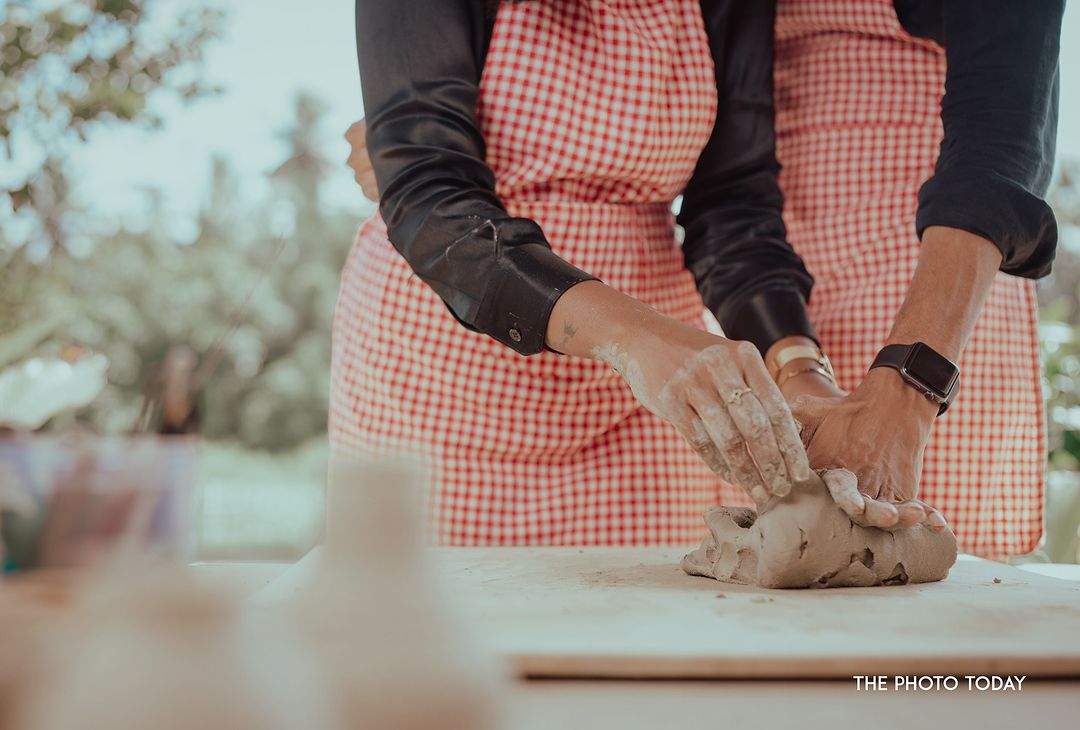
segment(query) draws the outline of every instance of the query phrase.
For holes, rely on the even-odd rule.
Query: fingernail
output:
[[[861,493],[856,492],[856,493],[852,498],[852,504],[855,509],[857,514],[864,514],[866,509],[866,500]]]
[[[866,500],[865,514],[867,521],[879,527],[885,528],[894,526],[898,522],[899,514],[896,508],[890,504],[871,499]]]
[[[933,511],[928,514],[927,519],[928,526],[932,529],[941,530],[945,528],[947,524],[942,515],[938,511]]]

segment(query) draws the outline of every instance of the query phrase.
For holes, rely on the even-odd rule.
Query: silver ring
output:
[[[726,405],[732,405],[739,401],[742,396],[752,392],[752,390],[748,388],[742,388],[740,389],[736,389],[726,396],[725,401]]]

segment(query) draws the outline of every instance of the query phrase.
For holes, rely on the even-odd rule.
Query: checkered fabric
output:
[[[417,452],[431,463],[435,536],[443,544],[659,544],[691,542],[700,536],[700,511],[711,502],[746,503],[741,492],[718,482],[668,426],[640,408],[618,375],[594,363],[547,354],[526,358],[456,324],[435,294],[415,277],[389,243],[378,215],[363,225],[345,269],[335,322],[330,430],[335,448],[368,453]],[[482,80],[480,118],[499,192],[512,214],[539,221],[557,253],[616,287],[686,322],[698,322],[701,304],[675,244],[669,204],[685,183],[708,133],[716,103],[712,69],[696,0],[602,2],[539,0],[501,8]],[[919,249],[913,230],[917,189],[931,173],[942,133],[938,110],[945,70],[942,49],[904,33],[888,0],[779,0],[777,61],[778,142],[790,237],[817,280],[810,311],[843,386],[853,388],[885,339],[912,274]],[[1045,436],[1037,352],[1035,289],[1030,282],[1000,274],[964,356],[962,394],[936,428],[925,458],[922,495],[946,514],[966,551],[994,557],[1026,553],[1037,545],[1042,531]]]
[[[945,57],[939,45],[910,37],[899,24],[891,0],[780,0],[778,9],[776,73],[778,145],[790,238],[816,280],[810,314],[843,387],[854,388],[885,340],[915,268],[919,247],[913,228],[919,186],[932,172],[941,138],[940,101],[944,89]],[[956,403],[936,424],[924,461],[922,496],[941,510],[957,532],[962,550],[990,557],[1024,554],[1036,548],[1042,535],[1046,442],[1037,345],[1035,288],[1032,282],[999,273],[971,341],[961,360],[962,384]]]
[[[409,451],[421,453],[432,466],[434,538],[445,545],[614,545],[687,544],[700,539],[702,510],[717,502],[746,504],[742,492],[719,482],[670,426],[641,408],[620,376],[598,363],[546,353],[526,358],[457,324],[437,296],[415,276],[389,243],[383,221],[377,216],[363,225],[344,271],[334,329],[330,430],[335,449],[376,454]],[[682,321],[700,324],[703,307],[676,241],[670,205],[686,184],[710,132],[716,109],[715,78],[698,0],[541,0],[501,6],[483,72],[479,116],[499,194],[512,215],[537,220],[557,253],[615,287]]]

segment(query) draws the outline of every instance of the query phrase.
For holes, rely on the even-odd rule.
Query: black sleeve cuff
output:
[[[916,224],[917,234],[921,238],[926,228],[933,226],[945,226],[963,230],[990,240],[1002,251],[1001,271],[1015,276],[1036,279],[1050,274],[1055,255],[1058,237],[1057,225],[1052,209],[1043,199],[1016,183],[985,170],[970,170],[962,173],[955,171],[938,172],[920,188]]]
[[[500,247],[494,276],[486,292],[475,321],[476,328],[523,355],[537,354],[545,349],[545,337],[551,312],[558,299],[575,284],[597,278],[560,259],[546,244],[529,243]]]
[[[805,336],[820,344],[807,312],[807,302],[802,292],[796,286],[774,285],[763,290],[758,290],[723,308],[717,314],[718,321],[727,337],[734,340],[746,340],[752,342],[764,356],[768,349],[781,338],[792,336]]]

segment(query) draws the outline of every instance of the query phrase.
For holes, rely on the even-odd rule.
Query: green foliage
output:
[[[110,360],[110,386],[100,399],[78,417],[105,432],[128,431],[136,421],[143,385],[171,347],[182,343],[217,365],[207,379],[199,409],[204,436],[233,439],[253,448],[285,449],[325,432],[330,326],[340,273],[356,222],[352,217],[324,209],[319,189],[329,164],[319,155],[316,130],[323,106],[309,96],[297,99],[295,122],[282,134],[291,151],[270,177],[272,192],[264,200],[241,205],[237,182],[225,161],[215,161],[195,241],[181,242],[154,228],[96,234],[98,219],[74,208],[63,153],[84,141],[95,124],[158,125],[150,99],[155,94],[190,100],[210,91],[200,80],[204,46],[220,29],[221,14],[196,3],[143,0],[16,0],[0,4],[0,131],[11,165],[24,175],[0,193],[0,358],[5,362],[76,343],[104,353]],[[148,220],[163,219],[162,197],[152,199]]]
[[[1047,405],[1050,429],[1050,464],[1053,469],[1074,471],[1080,468],[1080,240],[1077,235],[1080,231],[1080,165],[1065,163],[1051,200],[1059,222],[1061,240],[1052,276],[1040,286],[1041,322],[1041,336],[1045,365]]]
[[[151,94],[170,94],[187,100],[213,91],[199,80],[205,42],[218,33],[222,15],[199,4],[183,3],[178,15],[165,17],[154,0],[8,0],[0,5],[0,137],[8,168],[18,173],[0,185],[0,234],[20,245],[30,240],[61,247],[81,221],[69,204],[63,160],[67,146],[82,141],[95,125],[115,121],[153,125],[161,123],[147,103]]]
[[[1053,275],[1040,286],[1041,320],[1040,328],[1045,370],[1045,388],[1049,441],[1049,467],[1052,473],[1049,486],[1046,553],[1052,561],[1080,562],[1080,479],[1077,474],[1080,470],[1080,164],[1066,162],[1062,167],[1051,201],[1058,219],[1061,237]]]
[[[309,171],[326,163],[313,152],[314,119],[303,122],[303,110],[315,104],[311,99],[300,99],[299,146],[274,174],[273,194],[253,208],[240,208],[230,193],[237,185],[226,162],[217,160],[209,187],[209,202],[199,221],[199,233],[193,244],[178,243],[160,232],[123,230],[99,241],[87,259],[55,252],[43,266],[17,256],[16,266],[31,283],[16,310],[20,321],[38,321],[57,308],[79,311],[79,316],[53,330],[54,341],[74,342],[107,354],[110,362],[110,388],[82,417],[109,433],[129,429],[136,420],[143,382],[172,345],[184,343],[206,358],[221,344],[221,361],[208,380],[200,407],[204,436],[236,439],[249,447],[285,449],[325,432],[330,329],[339,276],[355,225],[354,217],[325,210],[320,202],[319,181]]]

